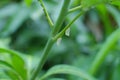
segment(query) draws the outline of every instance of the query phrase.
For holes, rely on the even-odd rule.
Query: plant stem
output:
[[[78,10],[82,9],[82,8],[81,4],[80,6],[75,7],[69,10],[68,13],[68,14]]]
[[[41,70],[41,69],[43,66],[47,57],[47,56],[53,45],[53,43],[52,39],[49,39],[46,45],[42,55],[41,56],[39,64],[35,71],[35,73],[34,73],[32,78],[31,79],[31,80],[35,80],[36,77]]]
[[[64,3],[61,11],[58,17],[58,20],[57,20],[53,30],[52,33],[54,35],[56,35],[59,31],[61,27],[61,25],[62,25],[65,18],[68,12],[68,7],[70,3],[70,0],[64,0]]]
[[[90,69],[90,73],[93,75],[95,75],[95,74],[99,68],[100,66],[103,62],[108,54],[108,53],[118,40],[119,40],[120,36],[120,28],[118,29],[109,36],[106,41],[103,45],[102,47],[96,56],[96,58],[94,60]]]
[[[41,70],[45,62],[50,51],[52,47],[55,42],[55,40],[54,42],[52,38],[54,34],[58,32],[61,27],[62,22],[63,24],[64,18],[65,18],[68,11],[68,8],[71,0],[64,0],[64,2],[62,8],[60,12],[60,14],[55,25],[54,26],[53,30],[51,34],[45,47],[42,55],[41,56],[40,61],[37,68],[36,67],[35,71],[32,76],[31,80],[35,80],[37,76]]]
[[[80,12],[68,25],[59,33],[52,39],[56,40],[61,37],[62,37],[66,30],[79,18],[84,12]]]
[[[43,9],[44,13],[45,14],[49,24],[51,28],[52,28],[54,24],[53,23],[46,9],[42,0],[39,0]]]

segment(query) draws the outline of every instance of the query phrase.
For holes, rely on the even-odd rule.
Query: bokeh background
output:
[[[44,72],[53,66],[59,64],[67,64],[72,65],[85,70],[88,70],[96,54],[102,46],[102,45],[110,34],[120,26],[120,10],[119,6],[114,6],[109,4],[103,5],[105,4],[101,4],[96,7],[94,6],[82,16],[71,26],[70,30],[70,36],[63,36],[60,45],[55,44],[52,49],[44,66],[42,71]],[[31,64],[33,64],[33,67],[37,65],[40,58],[40,56],[44,48],[49,36],[51,30],[48,23],[40,4],[37,0],[33,0],[31,4],[26,4],[24,0],[0,0],[0,47],[9,48],[18,51],[27,56],[28,56],[31,61]],[[109,55],[107,56],[105,61],[101,66],[101,67],[96,75],[100,80],[120,80],[120,75],[119,77],[120,71],[120,45],[118,41],[118,44],[111,50]],[[48,12],[54,23],[56,20],[62,5],[63,0],[43,0],[43,1]],[[72,13],[68,15],[64,22],[63,27],[69,23],[80,11],[80,10],[77,11]],[[80,5],[81,0],[72,0],[70,8]],[[65,77],[66,79],[67,80],[77,80],[77,78],[72,76],[56,75],[57,76]],[[4,76],[3,75],[2,72],[0,70],[0,75]],[[79,77],[78,80],[80,80]]]

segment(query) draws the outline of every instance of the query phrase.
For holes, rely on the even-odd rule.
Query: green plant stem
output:
[[[41,56],[40,61],[36,69],[35,70],[35,71],[32,76],[31,79],[31,80],[35,80],[37,76],[41,70],[45,62],[50,51],[52,47],[55,42],[52,38],[54,34],[58,32],[61,27],[62,22],[63,23],[65,16],[66,18],[66,13],[68,12],[68,8],[71,0],[64,0],[64,2],[62,8],[60,12],[60,14],[55,25],[51,34],[47,43],[45,47],[42,55]]]
[[[80,6],[75,7],[69,10],[68,13],[69,14],[78,10],[82,9],[82,8],[81,4]]]
[[[78,19],[84,12],[83,11],[81,12],[68,24],[61,32],[56,35],[53,39],[56,40],[64,35],[65,31]]]
[[[68,12],[68,8],[70,3],[70,0],[64,0],[64,3],[61,11],[58,17],[58,21],[57,19],[55,26],[54,24],[54,30],[53,28],[52,34],[55,35],[59,32],[60,29],[62,24],[63,24],[63,22]]]
[[[46,9],[42,0],[39,0],[41,4],[42,7],[47,19],[50,26],[52,28],[54,24],[53,23]]]
[[[36,77],[40,71],[43,66],[48,54],[51,49],[53,45],[53,43],[52,39],[49,39],[45,48],[42,55],[41,56],[39,64],[35,71],[35,74],[34,72],[33,76],[31,80],[35,80]]]
[[[98,53],[95,58],[90,69],[90,74],[95,75],[95,74],[99,68],[101,64],[102,64],[109,52],[118,40],[119,40],[120,36],[120,28],[118,29],[109,36],[106,41],[103,45]]]

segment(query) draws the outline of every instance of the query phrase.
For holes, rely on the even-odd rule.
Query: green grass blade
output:
[[[115,44],[120,38],[120,28],[118,29],[109,36],[106,41],[103,45],[100,50],[97,54],[92,64],[92,66],[90,70],[90,73],[93,75],[96,73],[100,66],[101,65],[108,54],[109,52]]]
[[[119,27],[120,27],[120,17],[117,16],[120,16],[120,13],[118,9],[117,11],[117,8],[113,6],[109,5],[110,6],[107,6],[108,11],[110,12],[116,22]]]

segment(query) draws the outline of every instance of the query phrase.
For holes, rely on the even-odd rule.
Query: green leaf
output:
[[[110,50],[111,52],[111,50],[114,46],[116,42],[120,39],[120,28],[119,28],[111,34],[107,39],[103,45],[100,50],[97,54],[93,62],[91,67],[90,72],[92,75],[96,75],[95,74],[101,65],[103,63],[109,52]]]
[[[23,78],[21,79],[27,80],[28,75],[27,77],[27,71],[25,63],[21,56],[20,54],[19,56],[19,53],[15,51],[10,50],[8,49],[0,48],[0,55],[2,53],[6,54],[4,53],[9,54],[10,54],[11,60],[11,64],[16,72]]]
[[[8,5],[0,9],[0,19],[3,19],[12,15],[16,12],[19,7],[19,5],[14,3],[15,4]]]
[[[2,53],[7,54],[14,55],[15,56],[23,62],[25,61],[20,57],[21,55],[17,52],[9,49],[1,48],[0,49],[0,54],[4,54]]]
[[[117,16],[120,16],[120,13],[118,9],[117,11],[117,8],[113,6],[109,5],[110,6],[107,6],[108,11],[111,13],[114,19],[117,23],[120,28],[120,17]]]
[[[13,66],[7,62],[2,60],[0,60],[0,65],[3,65],[8,67],[14,70]]]
[[[98,3],[99,3],[100,0],[82,0],[81,3],[81,4],[84,8],[88,8]]]
[[[46,80],[65,80],[67,79],[59,78],[51,78],[49,79]]]
[[[30,6],[32,2],[32,0],[24,0],[27,6]]]
[[[24,62],[19,58],[15,55],[13,55],[11,56],[12,64],[15,69],[21,76],[24,80],[27,80],[27,71],[26,67],[25,62]]]
[[[119,6],[120,8],[120,0],[112,0],[111,3],[112,5]]]
[[[117,57],[115,57],[115,60],[113,65],[112,76],[111,76],[112,77],[112,80],[120,80],[120,76],[119,75],[120,74],[120,58],[119,58],[120,56],[118,54]],[[119,54],[119,53],[118,53]]]
[[[83,7],[85,9],[96,6],[96,5],[104,3],[109,3],[110,0],[82,0],[81,3],[81,4]]]
[[[4,68],[5,73],[8,73],[6,74],[14,80],[19,79],[20,79],[20,77],[16,71],[15,70],[13,66],[7,62],[2,60],[0,60],[0,65],[3,65],[4,66],[3,70]]]
[[[114,30],[112,25],[108,14],[109,14],[105,5],[103,4],[100,5],[96,7],[99,13],[99,15],[102,20],[105,32],[105,34],[104,32],[105,36],[107,36],[111,34],[112,31],[113,33],[113,29]]]
[[[74,75],[80,77],[84,79],[91,80],[96,80],[96,79],[89,75],[85,72],[78,68],[72,66],[66,65],[58,65],[53,67],[49,70],[48,71],[45,75],[42,76],[40,80],[42,80],[52,75],[57,74],[65,74]]]
[[[6,24],[1,31],[1,32],[0,36],[4,37],[10,35],[16,31],[22,24],[29,16],[29,9],[27,8],[25,7],[27,6],[21,5],[19,9],[17,10],[15,14],[13,14],[12,18],[9,19],[8,23],[6,23]]]
[[[11,79],[12,80],[21,80],[22,79],[21,76],[20,76],[16,73],[11,70],[12,69],[8,70],[10,69],[5,69],[4,71]]]

